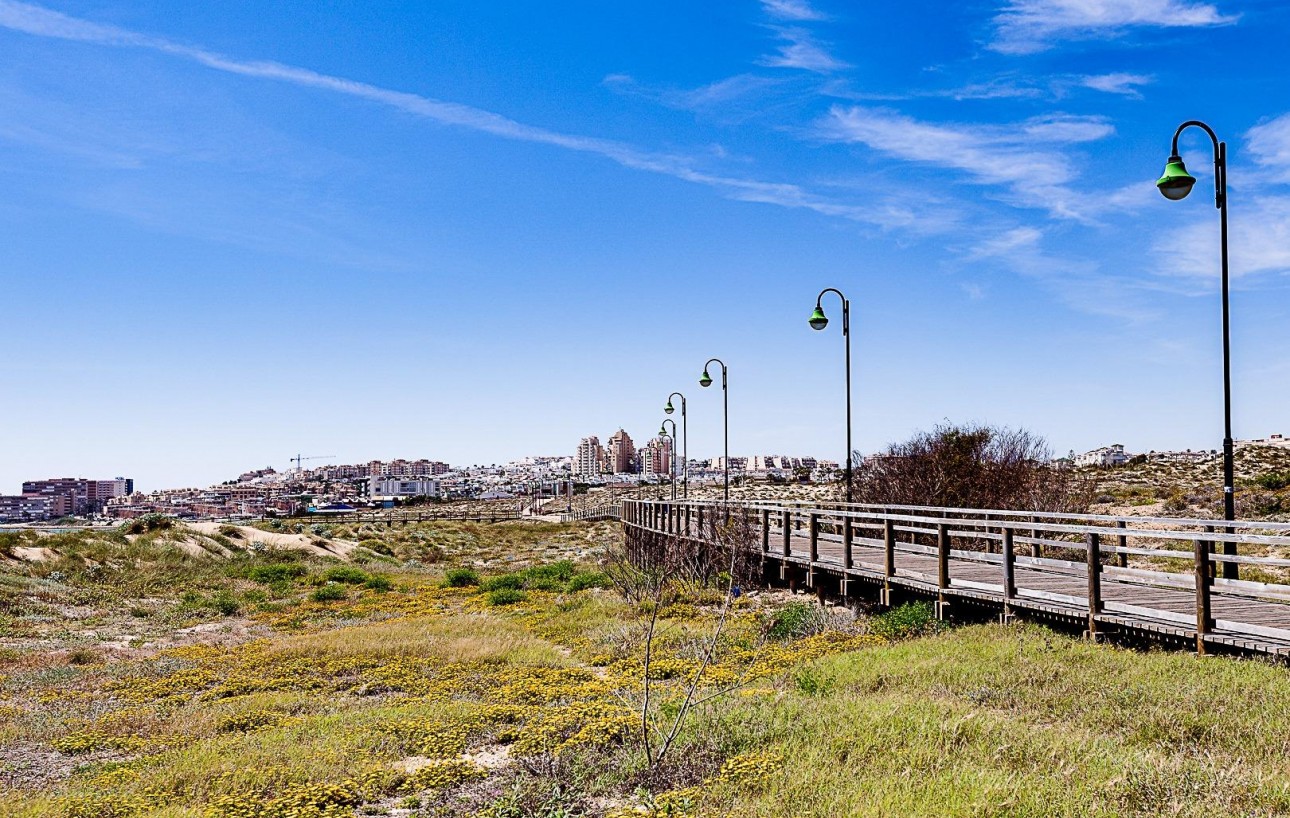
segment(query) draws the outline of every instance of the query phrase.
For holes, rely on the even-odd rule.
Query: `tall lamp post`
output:
[[[675,445],[675,424],[673,421],[673,431],[670,435],[662,424],[660,427],[659,437],[669,441],[669,445],[672,455],[669,459],[670,460],[674,457]],[[672,471],[671,490],[671,499],[674,503],[676,499],[676,490],[675,471],[673,467]],[[664,423],[669,422],[665,420]]]
[[[1210,138],[1214,149],[1215,189],[1215,205],[1220,213],[1222,345],[1223,359],[1224,438],[1223,443],[1223,480],[1224,520],[1235,520],[1234,488],[1234,447],[1231,418],[1228,221],[1226,178],[1226,143],[1219,140],[1210,126],[1198,120],[1189,120],[1180,125],[1173,136],[1171,152],[1162,175],[1156,183],[1162,194],[1170,200],[1181,200],[1188,195],[1197,180],[1187,170],[1178,150],[1178,140],[1183,131],[1193,126],[1203,130]],[[1234,562],[1224,562],[1221,570],[1223,578],[1234,579],[1238,578],[1238,565]],[[1231,556],[1236,554],[1236,543],[1225,540],[1222,553]]]
[[[822,299],[825,294],[832,292],[838,296],[842,305],[842,332],[845,348],[846,417],[846,464],[844,476],[846,501],[849,505],[853,500],[852,473],[852,418],[851,395],[851,351],[849,325],[849,301],[837,288],[826,288],[819,293],[816,306],[808,321],[812,329],[819,331],[827,328],[828,320],[822,309]]]
[[[671,415],[675,411],[672,401],[672,397],[680,397],[681,407],[682,466],[683,478],[683,497],[688,499],[688,428],[686,398],[681,392],[673,392],[668,397],[664,410],[666,414]],[[675,434],[675,424],[673,420],[673,431]]]
[[[676,454],[677,428],[676,422],[669,418],[663,420],[660,426],[660,436],[665,436],[670,437],[671,443],[671,449],[669,453],[669,463],[671,475],[671,481],[673,489],[672,494],[672,500],[676,501],[676,479],[677,475],[675,465]],[[670,423],[672,427],[670,435],[667,430],[667,424]]]
[[[724,492],[724,501],[728,506],[729,500],[729,471],[728,428],[728,370],[726,364],[718,358],[711,358],[705,363],[702,375],[699,380],[699,384],[705,388],[709,387],[713,381],[708,371],[708,367],[715,362],[721,365],[722,388],[723,394],[723,438]]]

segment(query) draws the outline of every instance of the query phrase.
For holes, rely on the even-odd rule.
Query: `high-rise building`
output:
[[[99,512],[110,498],[128,495],[133,492],[133,480],[119,477],[111,480],[93,480],[81,478],[53,478],[42,480],[24,481],[21,494],[28,497],[63,498],[55,504],[58,509],[67,509],[62,513],[79,514]]]
[[[606,453],[609,464],[609,471],[615,474],[630,473],[634,471],[636,452],[631,438],[621,427],[609,440],[606,449]]]
[[[597,436],[591,436],[582,439],[579,443],[572,464],[572,472],[574,476],[587,477],[594,477],[601,474],[605,454]]]
[[[647,444],[639,450],[640,472],[647,476],[656,476],[671,475],[673,460],[671,439],[667,437],[657,437],[647,442]]]

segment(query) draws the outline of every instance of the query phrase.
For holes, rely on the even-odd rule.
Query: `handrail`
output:
[[[894,584],[936,593],[939,612],[955,596],[1001,602],[1006,614],[1018,608],[1040,605],[1086,621],[1090,635],[1110,623],[1157,633],[1162,628],[1195,641],[1199,653],[1216,643],[1248,647],[1250,641],[1290,655],[1290,581],[1267,581],[1216,578],[1215,566],[1224,563],[1265,570],[1290,568],[1290,524],[1018,511],[757,500],[734,501],[637,499],[624,501],[619,513],[628,531],[643,530],[692,541],[704,536],[702,519],[715,520],[714,508],[751,516],[764,560],[807,567],[811,578],[822,572],[881,580],[885,600]],[[1260,547],[1261,554],[1224,555],[1220,542]],[[688,523],[697,515],[700,529],[692,534]],[[1173,550],[1171,543],[1189,543],[1189,550]],[[1157,589],[1145,598],[1142,594],[1142,585]],[[1169,570],[1185,559],[1188,569]],[[1129,567],[1129,556],[1146,559]],[[1028,545],[1030,555],[1015,553]]]

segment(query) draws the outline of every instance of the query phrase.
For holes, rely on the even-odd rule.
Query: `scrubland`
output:
[[[215,533],[201,553],[174,544],[207,542],[174,526],[132,534],[4,535],[0,576],[0,815],[81,818],[335,818],[339,816],[891,816],[1181,816],[1290,814],[1290,677],[1270,664],[1092,645],[1036,626],[940,625],[917,603],[880,614],[853,612],[782,592],[743,588],[717,634],[724,589],[696,587],[658,607],[629,603],[614,590],[602,559],[619,535],[614,524],[437,524],[322,528],[297,548],[266,546],[250,528]],[[657,763],[647,763],[643,737],[657,744],[683,714],[674,745]]]

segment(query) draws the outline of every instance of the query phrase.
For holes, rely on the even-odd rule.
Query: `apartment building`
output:
[[[1122,444],[1114,444],[1103,447],[1075,456],[1072,460],[1075,466],[1095,466],[1104,467],[1119,466],[1127,463],[1130,458]]]
[[[18,522],[49,519],[69,513],[62,509],[71,507],[67,497],[47,497],[27,495],[0,495],[0,521],[11,522]]]
[[[609,440],[605,450],[608,463],[608,472],[615,474],[633,473],[635,469],[636,455],[636,450],[630,435],[620,428]]]
[[[440,482],[436,480],[420,478],[409,479],[390,477],[375,476],[369,478],[368,487],[368,493],[371,500],[379,500],[420,496],[428,496],[432,497],[440,495]]]
[[[601,474],[605,453],[597,436],[590,436],[582,439],[579,443],[572,464],[572,474],[577,477],[595,477]]]
[[[639,451],[640,473],[645,476],[667,476],[672,474],[673,462],[672,441],[667,437],[658,437],[647,442]]]

